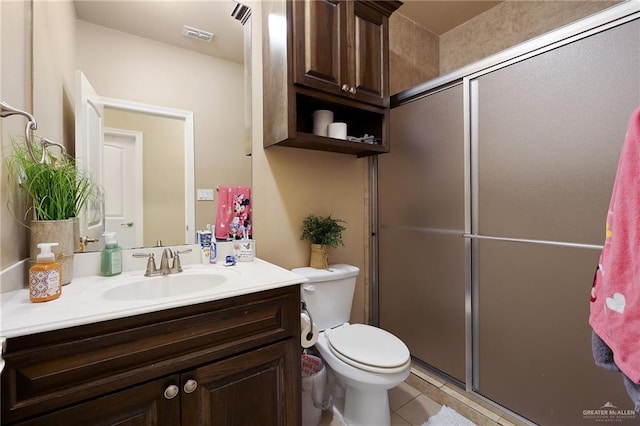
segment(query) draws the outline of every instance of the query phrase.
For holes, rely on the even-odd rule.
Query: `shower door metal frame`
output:
[[[408,90],[392,97],[392,108],[406,103],[413,99],[421,97],[461,80],[463,85],[464,145],[465,219],[464,232],[461,236],[465,241],[465,328],[466,340],[465,367],[466,375],[465,386],[467,391],[489,405],[508,412],[526,424],[534,424],[526,419],[478,393],[478,310],[473,308],[478,304],[478,274],[477,265],[473,261],[477,252],[479,240],[493,240],[513,242],[525,244],[535,244],[601,250],[601,245],[585,244],[557,241],[512,238],[493,235],[482,235],[477,232],[478,212],[478,80],[481,76],[548,51],[593,35],[633,20],[640,18],[640,0],[629,0],[606,10],[531,40]],[[371,162],[371,186],[372,230],[371,234],[372,260],[371,264],[372,290],[371,322],[377,326],[379,322],[379,263],[378,256],[379,252],[378,191],[378,179],[377,158]]]
[[[467,318],[466,389],[491,404],[497,404],[477,393],[479,380],[478,371],[479,360],[478,347],[478,310],[473,308],[478,304],[478,264],[472,261],[478,257],[478,240],[488,240],[589,249],[601,251],[603,245],[575,243],[560,241],[514,238],[495,235],[481,235],[477,229],[479,219],[478,180],[479,163],[478,154],[479,150],[478,107],[479,78],[492,72],[563,46],[634,20],[640,17],[640,1],[635,4],[624,4],[624,6],[634,6],[629,13],[609,19],[607,11],[593,18],[600,18],[598,24],[587,30],[580,31],[569,26],[542,37],[537,41],[544,41],[543,46],[527,50],[528,43],[523,44],[521,52],[515,51],[512,58],[463,77],[465,118],[465,162],[466,170],[465,193],[469,196],[465,201],[465,233],[466,279],[466,308]]]

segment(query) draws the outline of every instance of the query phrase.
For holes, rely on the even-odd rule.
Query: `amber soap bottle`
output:
[[[62,282],[62,269],[61,264],[55,261],[55,257],[50,248],[59,244],[57,243],[40,243],[36,246],[40,249],[40,253],[37,255],[36,262],[29,270],[29,291],[30,301],[35,303],[48,301],[56,299],[61,296]]]

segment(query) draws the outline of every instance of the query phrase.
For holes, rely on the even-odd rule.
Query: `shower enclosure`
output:
[[[399,97],[391,112],[391,152],[378,159],[378,324],[406,341],[415,360],[457,382],[486,400],[493,401],[529,421],[546,425],[593,424],[587,413],[610,402],[622,410],[632,408],[620,375],[595,367],[591,353],[591,330],[588,324],[589,294],[604,235],[604,224],[618,160],[630,113],[640,105],[640,20],[637,13],[585,32],[564,38],[446,82]],[[622,419],[622,425],[639,420],[635,419]]]

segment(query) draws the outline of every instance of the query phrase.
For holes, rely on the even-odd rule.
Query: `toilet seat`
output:
[[[396,373],[405,370],[411,362],[409,350],[401,340],[389,332],[375,327],[363,324],[345,324],[337,328],[325,332],[329,348],[334,355],[346,363],[364,370],[379,373]]]

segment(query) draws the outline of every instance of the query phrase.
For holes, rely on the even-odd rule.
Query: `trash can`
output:
[[[315,356],[303,354],[301,361],[302,389],[302,426],[317,426],[321,420],[322,412],[322,404],[326,381],[326,370],[321,359]]]

